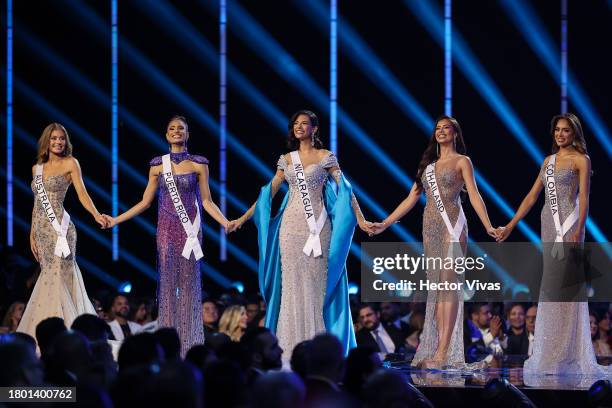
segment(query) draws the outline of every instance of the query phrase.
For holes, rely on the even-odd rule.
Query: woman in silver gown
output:
[[[426,194],[426,204],[423,215],[423,242],[426,258],[437,257],[446,258],[453,239],[461,246],[461,251],[465,251],[467,240],[467,222],[461,229],[461,219],[465,220],[461,206],[460,194],[465,186],[471,203],[479,217],[488,234],[495,237],[496,230],[492,226],[484,203],[476,185],[471,160],[465,154],[466,150],[460,126],[453,117],[442,116],[436,120],[432,136],[420,162],[415,182],[409,194],[383,222],[374,224],[372,228],[375,234],[380,233],[407,214],[419,200],[421,193]],[[469,365],[465,364],[463,341],[463,328],[464,312],[462,290],[429,290],[427,296],[424,329],[412,365],[427,369],[452,368],[477,368],[482,365]],[[461,277],[451,269],[427,269],[427,279],[431,282],[458,282]],[[445,209],[449,220],[456,231],[453,238],[439,209],[442,204]],[[438,192],[431,182],[435,176]]]
[[[505,241],[516,225],[531,209],[548,180],[547,175],[554,177],[556,188],[558,216],[561,227],[562,242],[584,243],[585,225],[588,213],[591,168],[581,124],[578,118],[570,113],[554,116],[551,122],[552,154],[545,159],[537,178],[529,192],[520,205],[512,220],[504,227],[499,227],[498,240]],[[612,373],[612,367],[605,367],[597,364],[591,340],[588,306],[588,302],[560,302],[542,301],[538,304],[533,353],[524,366],[525,374],[569,374],[596,375]],[[541,214],[541,238],[544,250],[550,250],[557,234],[550,198],[547,192]],[[541,294],[549,290],[547,283],[554,281],[554,277],[548,276],[552,270],[549,264],[551,257],[545,254],[544,259]],[[568,219],[574,221],[569,226]]]
[[[270,327],[277,335],[281,347],[285,352],[282,359],[287,360],[298,343],[312,338],[317,334],[326,331],[323,312],[328,280],[328,263],[333,226],[331,222],[326,221],[319,233],[321,254],[312,256],[304,253],[305,244],[311,235],[308,223],[305,218],[303,202],[304,196],[298,185],[298,177],[293,165],[292,153],[280,155],[277,165],[277,171],[271,183],[271,193],[272,197],[277,193],[284,181],[289,184],[289,198],[282,216],[279,234],[281,273],[281,283],[280,310],[276,327]],[[314,219],[319,220],[324,207],[325,184],[331,175],[338,184],[342,176],[337,160],[334,154],[324,148],[319,136],[319,125],[317,116],[311,111],[297,111],[290,120],[288,128],[288,146],[290,151],[298,154],[303,167],[307,187],[314,212]],[[364,231],[369,232],[369,224],[365,219],[353,194],[351,204],[359,226]],[[256,203],[236,221],[235,228],[239,227],[254,215]]]
[[[48,317],[61,317],[68,328],[77,316],[86,313],[96,315],[96,311],[88,297],[80,270],[76,262],[76,229],[63,207],[64,198],[71,184],[73,184],[81,204],[103,228],[107,222],[97,210],[84,185],[79,163],[72,155],[72,146],[66,129],[60,123],[52,123],[45,128],[38,142],[38,152],[37,163],[32,169],[33,174],[32,189],[35,194],[30,237],[31,251],[41,267],[41,272],[25,310],[17,330],[35,337],[36,325]],[[55,226],[59,227],[65,240],[59,240]],[[57,221],[52,224],[50,220]]]

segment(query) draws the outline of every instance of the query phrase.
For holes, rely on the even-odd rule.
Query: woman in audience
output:
[[[6,313],[2,322],[2,327],[0,327],[0,333],[11,333],[15,332],[17,328],[22,317],[25,306],[24,302],[13,302],[9,307]]]
[[[234,305],[226,308],[221,317],[219,323],[219,332],[228,335],[233,342],[239,342],[247,327],[247,316],[245,307],[240,305]]]

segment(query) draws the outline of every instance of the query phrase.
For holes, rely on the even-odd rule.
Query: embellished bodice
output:
[[[188,215],[192,222],[196,213],[196,202],[201,207],[201,198],[197,174],[194,172],[183,174],[174,174],[174,180],[183,204],[186,208]],[[178,218],[164,178],[163,172],[158,175],[158,186],[159,190],[158,201],[158,212],[161,217],[162,212]],[[187,152],[171,153],[170,156],[172,162],[179,165],[182,161],[187,160],[201,164],[208,164],[209,162],[205,157],[197,155],[192,155]],[[155,166],[162,164],[162,156],[158,156],[151,160],[150,165]]]
[[[63,174],[43,178],[43,183],[44,187],[54,211],[59,218],[63,212],[63,203],[68,189],[71,183]],[[34,179],[31,183],[31,188],[35,196],[34,211],[44,214],[40,201],[37,196],[38,193],[35,186]]]

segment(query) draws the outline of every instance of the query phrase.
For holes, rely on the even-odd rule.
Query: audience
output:
[[[136,334],[142,330],[142,326],[135,322],[129,320],[130,308],[128,299],[126,295],[118,293],[111,298],[111,315],[113,319],[108,324],[111,328],[113,338],[111,339],[120,341],[135,334]]]
[[[234,342],[239,342],[246,330],[247,326],[247,318],[245,306],[234,305],[226,308],[219,321],[219,332],[226,335]]]
[[[214,333],[218,332],[218,325],[219,315],[217,306],[213,299],[205,299],[202,303],[204,334],[205,340]]]
[[[2,324],[0,328],[0,333],[11,333],[16,332],[18,326],[21,320],[25,307],[25,303],[21,302],[13,302],[9,307],[3,319]]]
[[[362,329],[356,333],[356,341],[359,346],[368,346],[373,348],[380,353],[381,359],[384,359],[388,354],[400,352],[404,346],[405,338],[402,332],[393,323],[385,327],[380,323],[380,313],[370,304],[362,304],[359,309],[359,316]]]
[[[126,295],[117,294],[112,297],[110,323],[95,315],[82,315],[76,318],[68,331],[60,318],[45,318],[36,329],[36,340],[23,333],[0,334],[0,384],[11,386],[73,386],[78,388],[80,401],[88,406],[134,407],[141,406],[200,407],[204,406],[293,408],[320,407],[428,407],[432,404],[397,370],[382,369],[381,356],[416,349],[423,324],[423,312],[420,304],[410,304],[410,310],[403,304],[404,317],[400,318],[402,308],[397,303],[383,302],[381,313],[371,304],[359,304],[353,299],[353,314],[361,328],[356,335],[358,347],[349,350],[347,357],[339,340],[331,334],[322,334],[298,344],[294,350],[282,350],[275,335],[268,329],[258,325],[265,316],[258,298],[234,293],[223,300],[228,304],[219,320],[218,304],[212,299],[203,300],[203,319],[206,329],[206,344],[193,346],[182,361],[180,353],[180,338],[175,328],[162,328],[143,333],[138,322],[151,324],[154,313],[149,314],[146,300],[139,300],[130,308]],[[527,307],[518,303],[510,305],[505,312],[494,316],[490,303],[469,304],[464,326],[466,355],[493,356],[497,347],[504,347],[505,355],[526,357],[531,353],[538,306]],[[597,357],[610,357],[610,314],[602,304],[600,309],[590,310],[591,335]],[[8,314],[11,327],[18,323],[14,317],[21,314],[13,305]],[[110,343],[120,345],[117,360],[113,359]],[[280,371],[288,360],[292,372]],[[246,303],[246,307],[227,302],[241,300]],[[114,337],[122,339],[122,343],[110,340]],[[40,359],[36,357],[37,346],[41,354]],[[502,329],[507,318],[508,330]],[[385,364],[391,364],[390,356]]]
[[[527,355],[529,348],[529,338],[525,324],[525,309],[523,305],[519,303],[513,303],[508,310],[508,319],[510,327],[507,333],[506,341],[501,344],[505,349],[505,353],[511,355]]]
[[[537,312],[537,303],[527,309],[525,317],[525,324],[526,330],[528,334],[528,339],[529,343],[527,355],[531,356],[533,349],[533,344],[535,336],[535,328]]]

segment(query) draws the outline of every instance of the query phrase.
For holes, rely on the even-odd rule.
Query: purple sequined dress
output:
[[[182,252],[186,239],[186,234],[177,215],[161,173],[158,179],[158,200],[157,249],[158,287],[158,304],[159,308],[158,327],[172,327],[176,329],[181,341],[181,353],[183,357],[192,346],[204,343],[201,296],[201,280],[200,263],[203,259],[196,261],[192,252],[189,259],[183,258]],[[196,172],[186,174],[175,174],[174,179],[183,204],[186,208],[190,221],[194,221],[196,214],[196,201],[202,213],[202,204],[197,176]],[[209,164],[205,157],[184,153],[171,153],[171,161],[176,164],[186,160],[202,164]],[[150,162],[151,166],[162,165],[162,157],[156,157]],[[198,238],[202,244],[202,230],[199,231]]]

